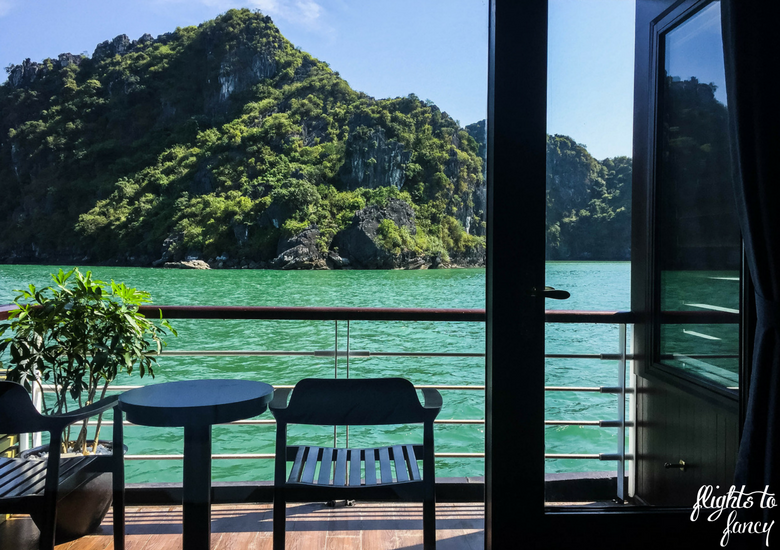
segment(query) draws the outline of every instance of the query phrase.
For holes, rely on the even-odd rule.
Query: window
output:
[[[656,363],[723,387],[736,389],[738,382],[739,327],[735,317],[739,312],[741,241],[736,217],[732,186],[722,42],[720,24],[720,2],[713,2],[660,35],[659,116],[657,158],[655,235],[656,305],[661,314],[656,327]]]

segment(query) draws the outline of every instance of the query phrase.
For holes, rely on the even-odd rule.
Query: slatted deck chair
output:
[[[62,431],[69,425],[114,408],[113,439],[114,449],[123,449],[122,416],[118,406],[118,396],[110,397],[83,408],[65,414],[48,416],[40,414],[34,407],[27,391],[19,384],[7,381],[0,381],[0,433],[30,433],[46,431],[50,433],[50,446],[47,460],[12,458],[0,458],[0,513],[16,513],[20,514],[43,513],[39,546],[40,550],[53,550],[55,543],[55,531],[57,515],[57,502],[73,490],[103,472],[113,472],[113,513],[114,550],[123,550],[125,530],[123,452],[115,452],[111,455],[93,455],[61,458]]]
[[[390,498],[423,501],[424,550],[434,550],[436,542],[435,523],[435,484],[433,423],[442,406],[441,394],[433,389],[423,389],[424,404],[420,403],[413,383],[401,378],[377,379],[305,379],[296,384],[288,405],[289,389],[276,390],[269,408],[277,421],[274,493],[273,550],[285,550],[286,502],[299,502],[349,499],[378,500]],[[287,445],[287,424],[330,425],[382,425],[423,423],[423,445],[396,445],[366,449]],[[293,462],[291,474],[286,476],[286,462]],[[421,456],[423,460],[422,477],[417,462]]]

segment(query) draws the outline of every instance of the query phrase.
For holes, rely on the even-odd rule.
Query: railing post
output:
[[[617,451],[619,456],[617,467],[617,498],[621,501],[625,501],[625,463],[626,459],[625,452],[626,419],[625,417],[626,395],[626,376],[627,354],[627,326],[624,322],[619,325],[619,350],[620,358],[618,362],[618,386],[620,389],[618,396],[618,418],[619,422],[618,435],[618,447]]]
[[[350,322],[351,321],[347,320],[347,324],[346,361],[346,378],[349,379],[350,375],[349,365],[350,357]],[[349,427],[348,424],[345,428],[345,447],[349,449]]]
[[[39,432],[29,434],[19,434],[19,452],[42,445],[42,434]],[[43,406],[42,393],[38,384],[34,383],[33,382],[31,396],[34,407],[40,412],[41,412]]]
[[[338,319],[334,323],[335,340],[334,347],[334,379],[338,379]],[[338,447],[337,442],[337,426],[334,425],[334,433],[333,431],[334,438],[334,442],[333,446],[334,448]]]

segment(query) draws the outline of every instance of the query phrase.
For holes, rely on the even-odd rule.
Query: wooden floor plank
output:
[[[288,504],[287,550],[352,550],[382,550],[422,548],[422,510],[418,503],[375,503],[358,501],[355,507],[328,508],[322,503]],[[270,504],[238,504],[234,505],[215,505],[212,509],[212,550],[272,550],[272,508]],[[182,550],[181,507],[128,507],[126,519],[126,550]],[[442,550],[475,550],[484,548],[484,507],[480,504],[437,504],[437,549]],[[28,516],[14,516],[0,526],[0,549],[37,550],[38,531]],[[112,518],[109,512],[98,533],[56,546],[56,550],[113,550]]]

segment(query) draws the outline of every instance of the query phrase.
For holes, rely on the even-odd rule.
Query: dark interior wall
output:
[[[691,506],[695,503],[698,490],[703,485],[719,485],[721,489],[715,494],[722,494],[732,484],[736,461],[738,441],[738,415],[736,410],[729,410],[656,379],[637,376],[637,386],[636,495],[650,505]],[[686,462],[686,469],[665,468],[664,463],[678,463],[680,459]]]

